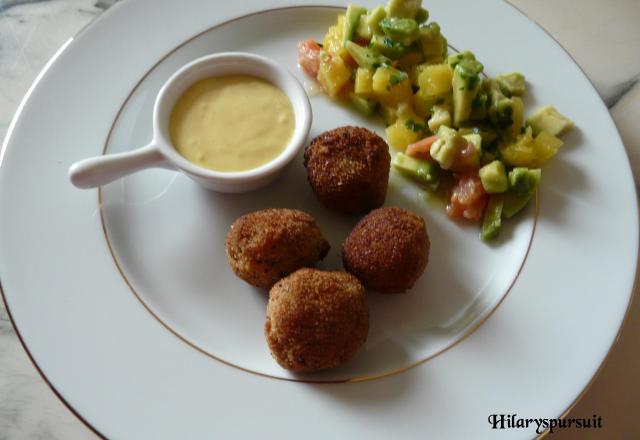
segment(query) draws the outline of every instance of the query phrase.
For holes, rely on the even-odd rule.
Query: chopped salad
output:
[[[560,137],[573,127],[573,123],[551,106],[542,107],[527,118],[524,114],[525,77],[521,73],[511,72],[490,78],[485,75],[483,64],[469,51],[449,54],[447,41],[438,24],[430,19],[420,0],[389,0],[387,6],[370,9],[351,4],[328,30],[321,43],[311,39],[298,43],[298,59],[300,67],[320,84],[321,88],[329,97],[351,105],[365,116],[379,115],[385,121],[387,141],[396,151],[392,161],[393,167],[428,190],[436,190],[444,179],[453,180],[446,208],[448,217],[482,223],[481,238],[488,241],[498,235],[503,219],[509,219],[527,205],[540,182],[541,166],[557,153],[563,143]]]

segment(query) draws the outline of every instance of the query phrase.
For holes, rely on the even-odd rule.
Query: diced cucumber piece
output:
[[[500,160],[495,160],[479,169],[479,175],[483,187],[486,193],[492,194],[503,193],[509,188],[509,183],[504,165]]]
[[[350,93],[349,98],[353,106],[358,112],[364,116],[368,117],[373,115],[377,108],[377,102],[374,100],[367,99],[358,95],[354,93]]]
[[[563,115],[552,106],[545,106],[538,109],[531,117],[527,119],[527,124],[531,126],[534,136],[543,131],[557,137],[565,133],[573,127],[574,123]]]
[[[491,195],[488,202],[484,215],[482,228],[480,236],[482,240],[487,241],[492,239],[498,236],[501,226],[501,221],[504,202],[502,195]]]
[[[508,219],[512,217],[524,208],[528,203],[532,197],[535,193],[535,190],[530,193],[520,195],[510,191],[503,194],[504,198],[504,202],[502,212],[502,218]]]
[[[541,169],[531,169],[523,167],[517,167],[510,170],[508,177],[510,189],[516,194],[520,195],[532,193],[539,184],[541,176]]]
[[[386,17],[379,22],[379,26],[386,36],[409,47],[417,38],[419,34],[419,28],[417,22],[410,18]]]
[[[359,22],[358,26],[356,30],[356,37],[365,40],[369,40],[372,38],[372,34],[367,18],[367,14],[364,14],[359,17]]]
[[[394,156],[392,163],[393,166],[404,175],[432,190],[436,189],[439,183],[440,177],[440,170],[437,164],[433,163],[433,162],[417,159],[400,152]]]
[[[525,77],[521,74],[517,72],[513,72],[504,74],[494,77],[503,94],[508,97],[514,96],[518,96],[520,97],[524,95],[526,90],[525,83]]]
[[[374,69],[384,64],[389,64],[391,60],[381,55],[377,54],[370,49],[362,47],[351,41],[348,41],[345,47],[349,53],[360,67]]]
[[[343,46],[345,46],[348,41],[352,41],[356,35],[356,32],[359,26],[360,22],[360,17],[367,13],[367,9],[363,7],[355,5],[349,5],[346,12],[344,21],[343,34]]]
[[[472,53],[467,52],[465,57],[461,59],[456,59],[451,65],[453,69],[453,77],[452,81],[453,93],[453,126],[460,127],[462,123],[470,119],[472,108],[472,104],[480,89],[481,83],[480,75],[483,70],[483,65],[476,60]]]
[[[512,169],[509,175],[509,179],[510,189],[504,195],[503,218],[510,218],[516,214],[526,206],[535,193],[540,181],[541,173],[541,169],[531,169],[520,167]]]
[[[387,15],[385,10],[383,6],[379,6],[370,11],[370,12],[367,16],[367,23],[372,33],[378,35],[382,35],[383,33],[379,26],[379,22]]]

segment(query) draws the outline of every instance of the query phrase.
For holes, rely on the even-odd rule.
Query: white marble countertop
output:
[[[509,0],[552,34],[565,48],[588,75],[609,108],[624,141],[635,173],[636,185],[640,182],[640,37],[640,0],[618,0],[611,2],[600,0],[583,0],[578,3],[572,0]],[[39,71],[62,43],[118,0],[0,0],[0,139],[4,137],[12,116],[23,96]],[[14,332],[4,307],[0,304],[0,439],[5,440],[33,438],[60,439],[96,438],[53,394],[29,360]],[[603,417],[603,430],[562,431],[554,434],[554,438],[637,438],[639,430],[636,419],[640,410],[640,357],[640,304],[637,293],[619,339],[597,378],[582,398],[572,409],[569,416],[586,417],[596,414]]]

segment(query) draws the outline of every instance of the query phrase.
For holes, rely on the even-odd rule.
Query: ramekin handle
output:
[[[81,160],[73,164],[69,170],[69,177],[73,185],[81,189],[94,188],[106,184],[130,174],[149,167],[159,167],[172,168],[164,156],[154,144],[151,144],[136,150],[127,152],[94,157]]]

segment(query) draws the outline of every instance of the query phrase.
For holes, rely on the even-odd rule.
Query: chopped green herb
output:
[[[408,78],[408,76],[405,72],[399,71],[390,76],[389,83],[392,87],[395,86]]]
[[[412,119],[408,119],[405,123],[405,127],[410,130],[414,132],[421,132],[425,131],[425,124],[418,123],[416,122]]]

